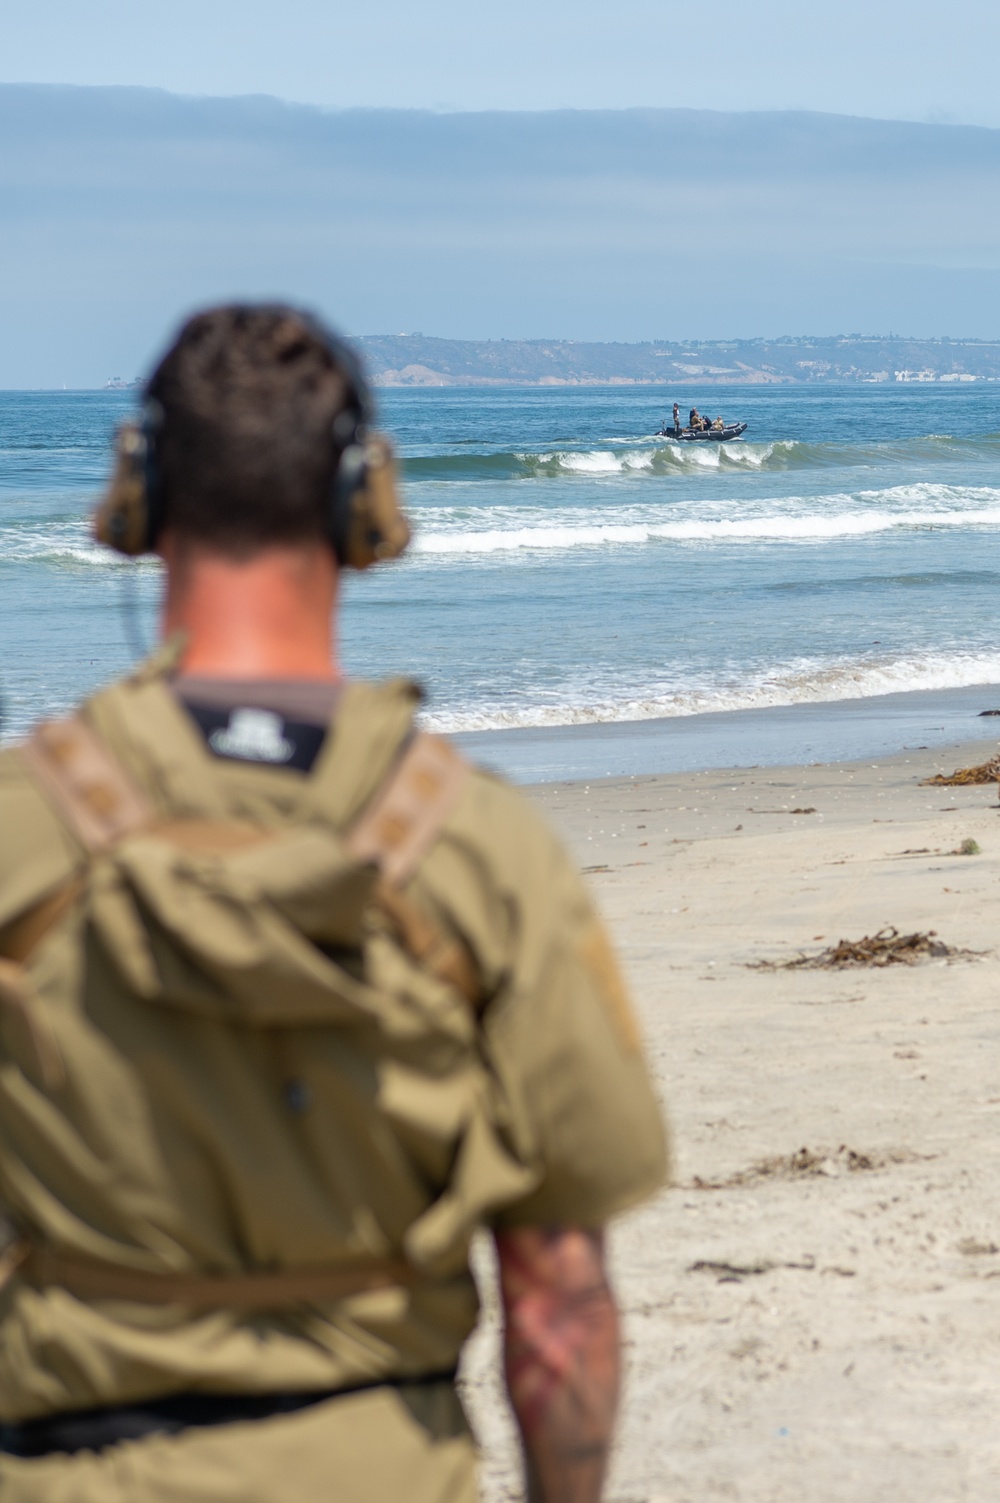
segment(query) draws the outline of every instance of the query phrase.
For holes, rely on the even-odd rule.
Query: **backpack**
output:
[[[445,739],[411,732],[380,788],[346,831],[315,820],[268,829],[239,819],[163,819],[91,726],[76,715],[40,726],[21,752],[30,776],[86,856],[72,877],[5,929],[0,974],[0,1012],[47,1091],[59,1091],[67,1075],[57,1036],[33,994],[30,959],[69,914],[81,911],[138,1005],[178,1008],[237,1028],[276,1030],[333,1026],[375,1028],[386,1040],[405,1043],[409,1071],[452,1090],[456,1163],[468,1147],[487,1172],[493,1203],[529,1189],[535,1175],[513,1159],[491,1116],[488,1081],[476,1047],[476,1012],[485,1002],[477,963],[462,941],[447,932],[404,890],[467,787],[469,769]],[[114,1297],[208,1309],[221,1307],[274,1308],[424,1280],[438,1250],[453,1248],[476,1218],[475,1199],[465,1183],[459,1196],[444,1191],[409,1231],[404,1257],[369,1257],[334,1265],[215,1274],[161,1271],[85,1257],[22,1237],[7,1250],[0,1275],[16,1272],[36,1286],[59,1285],[82,1299]],[[370,986],[361,963],[373,930],[425,978],[426,1005],[405,990]]]

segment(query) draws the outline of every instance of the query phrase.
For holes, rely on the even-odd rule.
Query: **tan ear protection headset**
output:
[[[327,518],[328,535],[341,567],[362,570],[403,553],[411,537],[410,527],[400,508],[393,445],[385,435],[368,431],[372,401],[355,355],[346,344],[310,318],[309,325],[322,338],[347,384],[347,402],[332,424],[331,444],[337,457],[329,495]],[[147,400],[141,422],[122,424],[117,437],[116,464],[109,486],[94,515],[94,538],[131,558],[154,550],[164,524],[163,488],[157,460],[157,436],[164,417],[158,402]]]

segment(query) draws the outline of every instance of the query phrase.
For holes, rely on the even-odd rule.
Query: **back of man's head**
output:
[[[157,412],[156,473],[164,522],[177,538],[238,559],[270,547],[316,542],[327,535],[328,497],[338,455],[350,436],[335,421],[346,410],[360,416],[359,379],[336,344],[312,318],[286,306],[234,305],[210,310],[190,318],[152,376],[147,389],[152,411]]]

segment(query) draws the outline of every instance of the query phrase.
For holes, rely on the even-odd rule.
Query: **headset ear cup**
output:
[[[394,451],[390,439],[375,433],[345,452],[341,460],[333,535],[338,558],[343,567],[362,571],[376,563],[399,556],[406,549],[411,537],[411,529],[400,507]]]
[[[138,424],[126,423],[119,429],[116,447],[116,463],[108,488],[94,513],[93,534],[96,540],[127,556],[134,557],[150,550],[150,514],[147,479],[148,465],[148,445],[146,435]]]

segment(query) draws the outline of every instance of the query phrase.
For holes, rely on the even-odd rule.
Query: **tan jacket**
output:
[[[472,952],[482,985],[480,1008],[420,967],[378,919],[369,921],[358,974],[343,976],[352,1011],[296,1022],[275,1009],[252,1019],[203,1000],[197,981],[139,995],[124,898],[127,855],[113,851],[92,863],[87,889],[30,954],[33,1021],[0,985],[0,1198],[15,1228],[35,1245],[146,1272],[227,1274],[403,1258],[414,1274],[405,1284],[267,1311],[85,1298],[14,1275],[0,1295],[0,1417],[11,1420],[186,1391],[263,1392],[333,1388],[451,1368],[478,1314],[467,1256],[470,1234],[479,1225],[599,1223],[653,1192],[665,1178],[664,1132],[616,967],[579,876],[528,802],[497,779],[475,771],[408,889],[409,897]],[[90,699],[82,713],[164,819],[241,819],[265,828],[349,825],[377,791],[410,731],[416,691],[404,683],[348,686],[311,774],[215,759],[155,665]],[[0,755],[0,956],[13,923],[87,867],[85,855],[12,748]],[[49,1039],[61,1064],[58,1080],[40,1068],[39,1041]]]

